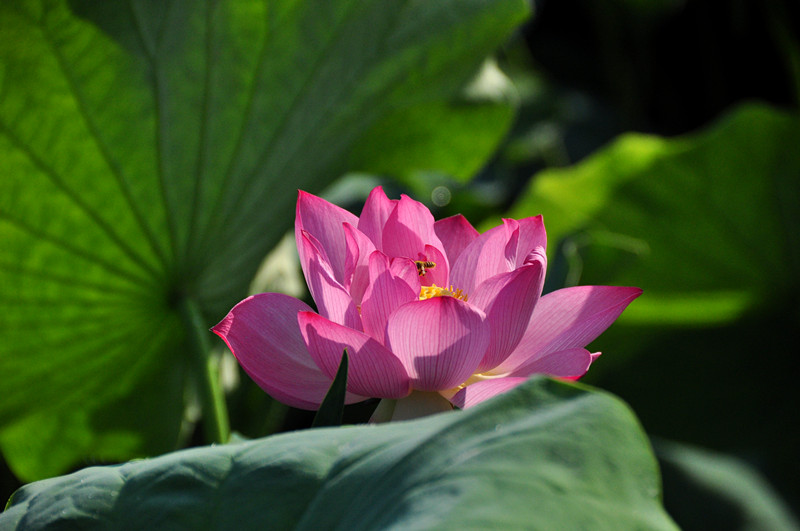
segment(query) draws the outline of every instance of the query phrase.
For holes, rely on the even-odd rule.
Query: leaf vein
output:
[[[75,100],[76,106],[89,134],[96,144],[101,155],[122,194],[142,233],[151,248],[164,266],[168,263],[154,235],[141,212],[136,205],[120,166],[114,159],[109,151],[87,109],[87,105],[82,93],[66,65],[65,59],[43,25],[41,31],[58,64],[60,69]],[[99,214],[92,211],[92,217],[132,259],[155,276],[159,275],[158,271],[147,263],[117,235],[113,229],[105,222],[101,222]]]

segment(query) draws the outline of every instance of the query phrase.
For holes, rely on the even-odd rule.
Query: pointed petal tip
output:
[[[544,223],[543,216],[542,214],[539,214],[535,216],[530,216],[530,217],[519,220],[521,223],[528,222],[536,224],[538,226],[544,227]]]
[[[300,199],[315,198],[319,198],[319,197],[311,193],[301,189],[298,189],[298,202]]]
[[[275,294],[269,293],[258,293],[260,294],[251,295],[242,300],[235,305],[231,309],[225,316],[225,317],[212,327],[209,330],[227,342],[226,338],[230,331],[234,323],[237,310],[248,306],[253,299],[258,299],[268,297]]]
[[[298,311],[310,311],[310,307],[301,301],[287,295],[272,293],[264,293],[249,297],[236,305],[223,320],[211,329],[223,340],[246,373],[269,395],[283,403],[303,409],[314,409],[319,406],[330,385],[330,379],[320,371],[306,349],[295,316]]]
[[[514,377],[528,377],[534,374],[544,374],[553,377],[575,380],[585,375],[592,363],[596,357],[584,348],[574,348],[561,351],[554,352],[538,357],[534,357],[508,374]]]
[[[643,293],[643,289],[633,286],[601,286],[607,288],[613,288],[620,291],[625,291],[629,292],[631,296],[637,297]]]
[[[230,329],[231,325],[231,319],[228,314],[225,318],[211,328],[209,330],[224,340]]]
[[[301,189],[298,189],[296,205],[295,211],[296,217],[295,219],[296,227],[302,228],[302,220],[299,214],[303,204],[313,195]]]
[[[619,299],[618,304],[623,305],[624,309],[634,300],[643,294],[643,289],[638,287],[624,286],[596,286],[599,288],[607,290],[608,293],[617,295]]]

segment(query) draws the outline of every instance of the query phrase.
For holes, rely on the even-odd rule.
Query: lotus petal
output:
[[[351,392],[365,396],[395,399],[407,396],[411,390],[409,378],[403,365],[395,355],[374,339],[361,332],[333,322],[313,312],[305,311],[297,314],[297,319],[302,337],[310,355],[324,374],[332,379],[336,374],[344,349],[348,351],[349,364],[347,388]]]
[[[455,298],[445,296],[407,303],[400,307],[390,316],[387,328],[388,345],[405,366],[415,389],[426,391],[437,391],[455,387],[472,375],[483,357],[489,342],[491,332],[484,313],[471,305]]]
[[[297,312],[310,311],[309,306],[297,299],[283,294],[267,293],[252,296],[238,303],[219,324],[213,327],[212,331],[222,338],[245,371],[264,391],[277,400],[293,407],[312,410],[318,408],[332,382],[332,378],[322,372],[309,354],[297,323]],[[361,401],[367,397],[348,394],[347,403]]]

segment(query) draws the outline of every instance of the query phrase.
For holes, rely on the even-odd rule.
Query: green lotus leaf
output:
[[[243,296],[261,260],[292,224],[297,188],[317,192],[359,161],[366,167],[380,166],[381,153],[390,160],[404,146],[365,142],[382,124],[402,122],[405,113],[424,120],[415,109],[428,106],[444,109],[448,119],[427,131],[432,152],[465,122],[457,116],[473,109],[452,104],[484,61],[529,14],[525,0],[412,1],[396,0],[302,2],[278,0],[95,1],[87,0],[9,0],[0,4],[0,300],[0,446],[13,471],[25,481],[61,472],[80,459],[117,460],[175,449],[182,420],[185,383],[197,379],[186,333],[192,320],[211,326]],[[481,135],[473,149],[487,158],[503,132],[495,129],[497,136]],[[459,172],[440,156],[433,170]],[[482,120],[466,120],[480,130]],[[358,156],[363,144],[370,154]],[[194,312],[179,312],[189,304]]]
[[[312,429],[243,443],[192,449],[118,466],[88,468],[73,474],[29,484],[14,494],[0,520],[2,529],[44,529],[50,526],[97,527],[120,529],[474,529],[677,529],[661,507],[659,474],[647,439],[627,406],[610,395],[580,386],[540,378],[468,410],[444,413],[418,420],[370,426]]]

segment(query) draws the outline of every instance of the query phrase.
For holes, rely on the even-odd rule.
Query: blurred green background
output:
[[[755,1],[658,0],[443,2],[242,2],[75,2],[12,1],[0,7],[0,173],[0,287],[0,328],[2,495],[25,482],[96,463],[114,462],[204,442],[201,391],[184,335],[188,300],[210,327],[250,289],[284,291],[306,298],[290,241],[284,240],[252,283],[261,260],[292,226],[296,188],[304,188],[358,212],[369,189],[381,183],[393,198],[404,192],[430,205],[437,218],[460,212],[483,230],[506,218],[544,214],[549,237],[548,290],[575,284],[636,285],[645,292],[592,347],[604,353],[583,381],[616,393],[630,403],[653,440],[662,465],[667,509],[683,528],[791,528],[800,507],[796,365],[800,323],[800,8],[793,0]],[[307,426],[314,415],[273,403],[219,348],[231,429],[250,438]],[[371,403],[349,409],[351,421],[363,419]]]

